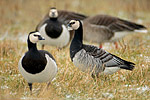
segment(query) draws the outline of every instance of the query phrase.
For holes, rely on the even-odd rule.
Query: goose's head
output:
[[[44,37],[43,38],[39,32],[30,32],[29,35],[28,39],[29,39],[31,43],[36,43],[40,40],[45,40]]]
[[[80,23],[79,20],[71,20],[68,24],[68,30],[76,30],[80,27]]]
[[[54,7],[52,7],[49,12],[49,17],[52,18],[57,18],[58,16],[58,12],[56,8]]]

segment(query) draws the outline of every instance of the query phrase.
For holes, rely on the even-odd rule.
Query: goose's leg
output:
[[[91,75],[93,79],[95,79],[95,75],[92,73]]]
[[[42,50],[44,50],[44,44],[42,44]]]
[[[114,42],[115,48],[118,49],[118,43],[116,42]]]
[[[62,50],[63,48],[58,47],[57,50],[58,51]]]
[[[51,83],[52,82],[48,82],[47,86],[47,90],[48,88]]]
[[[32,96],[32,83],[28,83],[28,85]]]
[[[100,43],[99,46],[99,48],[102,48],[102,43]]]

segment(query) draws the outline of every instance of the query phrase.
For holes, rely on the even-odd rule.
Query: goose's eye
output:
[[[70,26],[71,25],[75,24],[75,22],[70,22]]]
[[[34,36],[38,37],[39,35],[34,34]]]
[[[75,22],[70,23],[73,24],[75,24]]]

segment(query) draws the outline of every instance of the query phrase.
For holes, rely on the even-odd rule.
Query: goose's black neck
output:
[[[32,43],[29,39],[29,36],[27,41],[28,45],[28,50],[31,51],[29,50],[37,51],[37,48],[36,43]]]
[[[82,42],[83,44],[82,40],[83,42],[83,29],[82,24],[79,20],[80,24],[80,25],[78,29],[76,31],[75,29],[75,34],[70,46],[70,55],[72,62],[73,60],[73,58],[78,51],[82,49],[82,44],[83,46]]]
[[[55,18],[53,18],[49,17],[51,21],[57,21],[57,17]]]
[[[58,38],[61,34],[63,30],[62,23],[61,22],[56,19],[58,18],[50,18],[50,20],[47,20],[47,24],[45,28],[46,33],[49,37],[54,39]]]
[[[75,34],[72,42],[76,42],[80,44],[82,44],[83,38],[83,27],[81,21],[79,21],[80,25],[78,29],[76,31],[75,29]]]

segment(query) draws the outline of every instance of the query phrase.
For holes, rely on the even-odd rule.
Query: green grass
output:
[[[33,83],[33,95],[30,95],[30,92],[27,83],[21,75],[18,70],[18,62],[20,58],[27,50],[27,44],[22,42],[18,38],[18,34],[27,34],[35,29],[35,27],[44,14],[45,14],[50,6],[56,4],[58,9],[65,9],[69,10],[78,11],[89,15],[93,15],[99,13],[104,13],[132,20],[136,22],[139,18],[143,20],[143,24],[147,26],[150,25],[148,21],[150,15],[146,9],[146,4],[150,4],[147,0],[143,0],[144,7],[139,7],[140,2],[139,0],[135,0],[129,4],[129,1],[124,2],[120,0],[114,0],[118,2],[115,7],[107,0],[103,2],[98,0],[88,0],[88,2],[86,0],[82,0],[80,5],[76,6],[69,0],[65,0],[65,2],[61,2],[61,0],[52,1],[44,0],[37,0],[37,2],[28,0],[24,1],[16,0],[13,2],[10,0],[0,0],[0,13],[1,11],[0,19],[1,17],[0,25],[1,29],[0,32],[0,36],[4,36],[8,31],[8,35],[4,39],[0,40],[0,100],[18,99],[32,99],[36,100],[40,99],[42,100],[53,99],[57,100],[64,99],[68,100],[77,99],[87,100],[100,99],[111,99],[115,100],[126,99],[133,99],[146,100],[150,98],[150,41],[150,33],[146,34],[138,33],[140,34],[134,34],[127,36],[122,40],[120,42],[120,46],[118,50],[114,48],[113,44],[110,44],[111,49],[106,50],[122,58],[135,63],[136,65],[134,71],[128,71],[122,70],[112,75],[102,75],[98,78],[94,79],[87,73],[82,72],[77,68],[73,64],[70,59],[69,52],[69,46],[66,48],[58,51],[56,47],[46,46],[45,50],[49,51],[55,58],[57,62],[58,68],[58,72],[56,77],[51,84],[48,90],[46,90],[46,83],[38,84],[40,83]],[[119,11],[123,11],[123,15],[119,15]],[[92,4],[89,8],[87,3]],[[41,47],[39,44],[38,46],[39,50]],[[27,16],[31,14],[34,16]],[[122,8],[118,8],[122,6]],[[85,42],[89,44],[91,43]],[[124,6],[121,5],[124,4]]]

